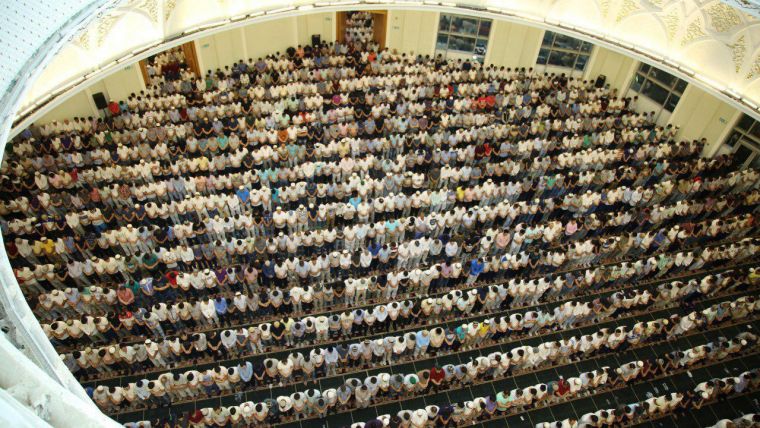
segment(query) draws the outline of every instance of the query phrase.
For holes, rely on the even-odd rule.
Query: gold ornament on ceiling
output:
[[[758,55],[755,59],[750,70],[744,79],[748,80],[752,79],[757,76],[760,75],[760,55]]]
[[[85,50],[89,50],[90,45],[89,34],[88,30],[82,30],[72,41],[73,44]]]
[[[624,0],[622,5],[617,15],[616,19],[616,23],[618,23],[639,9],[639,6],[636,1],[632,0]]]
[[[737,11],[732,7],[721,2],[719,2],[706,9],[706,13],[710,18],[710,23],[715,30],[719,32],[725,32],[738,25],[741,24],[741,17]]]
[[[168,21],[170,17],[176,6],[176,0],[167,0],[164,4],[164,22]]]
[[[152,22],[156,24],[159,22],[158,17],[158,0],[144,0],[136,2],[134,7],[148,15]]]
[[[746,51],[746,44],[745,37],[743,34],[734,44],[728,45],[732,50],[732,57],[735,68],[735,72],[739,73],[740,69],[745,57]]]
[[[599,3],[600,11],[602,15],[602,16],[606,18],[609,12],[611,0],[601,0]]]
[[[649,3],[657,7],[662,7],[664,3],[664,0],[648,0]]]
[[[685,35],[681,42],[682,47],[691,42],[702,37],[706,36],[706,34],[702,28],[701,22],[697,19],[689,24],[687,27]]]
[[[105,14],[97,23],[97,29],[96,27],[97,34],[97,47],[102,46],[103,42],[113,26],[119,18],[115,15],[109,14]]]
[[[672,41],[679,28],[679,19],[680,15],[677,8],[672,8],[663,18],[667,32],[668,40]]]

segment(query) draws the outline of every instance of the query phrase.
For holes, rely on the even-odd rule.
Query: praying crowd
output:
[[[349,415],[351,428],[466,426],[530,413],[578,399],[672,379],[673,389],[561,419],[529,417],[537,428],[572,428],[635,425],[755,392],[760,384],[758,366],[718,378],[707,370],[728,361],[757,357],[760,347],[752,326],[760,313],[758,259],[758,171],[734,170],[731,156],[701,157],[706,141],[681,141],[678,127],[655,125],[653,112],[637,112],[637,98],[621,98],[616,90],[562,75],[392,52],[373,43],[371,13],[347,13],[345,42],[300,46],[262,58],[242,60],[195,77],[179,48],[156,56],[148,63],[149,88],[111,103],[103,117],[75,118],[31,126],[9,144],[1,171],[0,225],[10,260],[22,291],[60,357],[102,411],[128,426],[270,426]],[[721,428],[758,426],[756,414],[738,414],[713,425]],[[651,355],[643,352],[666,346],[669,351]],[[492,393],[474,394],[483,385]]]

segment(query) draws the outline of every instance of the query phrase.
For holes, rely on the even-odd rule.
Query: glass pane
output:
[[[751,163],[751,167],[755,169],[759,169],[760,167],[760,156],[758,156],[756,155]]]
[[[737,149],[734,153],[734,164],[737,166],[743,165],[743,163],[755,152],[744,145],[739,145]]]
[[[448,32],[450,27],[451,17],[452,16],[446,15],[441,15],[440,21],[439,24],[439,31],[443,31]]]
[[[583,71],[585,68],[588,61],[589,56],[585,55],[578,55],[578,57],[575,64],[575,69],[578,70]]]
[[[444,34],[439,34],[437,40],[436,45],[436,49],[443,50],[449,49],[448,48],[448,35]]]
[[[683,80],[679,79],[677,79],[677,81],[675,85],[675,90],[680,93],[683,94],[687,86],[687,82]]]
[[[666,102],[663,106],[666,110],[673,112],[675,109],[680,99],[678,95],[671,93]]]
[[[539,52],[537,60],[537,64],[541,64],[542,65],[546,64],[550,50],[545,48],[541,48]]]
[[[644,81],[645,81],[645,77],[641,74],[637,73],[634,77],[634,78],[631,84],[631,89],[637,92],[641,92],[641,88]]]
[[[555,33],[554,33],[550,31],[545,31],[544,38],[543,36],[542,46],[551,47]]]
[[[641,93],[645,95],[662,106],[665,102],[669,93],[662,87],[648,80],[644,82],[642,88]]]
[[[639,71],[641,73],[646,75],[646,74],[649,70],[651,67],[648,65],[644,63],[643,62],[640,66]]]
[[[742,134],[736,131],[734,131],[724,143],[730,147],[734,147],[742,137]]]
[[[581,41],[577,39],[568,36],[557,34],[554,43],[554,47],[572,50],[580,50]]]
[[[581,47],[581,51],[585,53],[590,53],[593,47],[593,44],[588,42],[583,42],[582,46]]]
[[[457,36],[453,35],[449,37],[449,50],[455,50],[462,51],[470,53],[474,51],[475,43],[475,39],[467,37]]]
[[[756,121],[754,125],[752,128],[749,133],[752,136],[760,140],[760,123],[759,125]]]
[[[755,121],[749,116],[745,114],[744,114],[740,120],[737,125],[737,127],[745,131],[749,131],[750,128]]]
[[[491,21],[489,20],[481,20],[479,30],[479,36],[486,37],[486,38],[489,36],[491,27]]]
[[[486,54],[487,46],[487,39],[477,39],[475,48],[474,52],[476,55],[480,55],[484,56]]]
[[[574,66],[575,61],[577,54],[559,51],[552,51],[549,57],[548,63],[552,65],[571,68]]]
[[[672,86],[676,79],[675,77],[659,69],[653,68],[649,75],[649,77],[662,83],[663,83],[665,87],[672,87]]]
[[[450,32],[471,35],[477,35],[478,29],[478,21],[477,19],[454,16],[452,19],[451,25]]]

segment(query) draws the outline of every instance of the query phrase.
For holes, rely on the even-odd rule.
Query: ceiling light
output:
[[[290,7],[286,7],[272,10],[267,11],[266,13],[270,15],[273,14],[277,14],[286,12],[294,10],[296,8],[293,6],[288,6]]]
[[[116,63],[121,63],[126,61],[134,57],[135,55],[134,53],[130,53],[116,60]]]
[[[715,81],[708,77],[700,74],[696,74],[695,76],[698,80],[707,85],[713,89],[723,92],[726,88],[720,83],[716,81]]]

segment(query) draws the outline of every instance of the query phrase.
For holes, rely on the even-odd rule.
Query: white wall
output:
[[[126,67],[108,76],[102,81],[105,86],[105,90],[110,98],[118,101],[128,98],[130,94],[137,93],[141,90],[145,89],[145,83],[138,63]]]
[[[298,44],[304,45],[311,44],[311,36],[315,34],[321,35],[321,41],[331,42],[335,40],[336,22],[335,13],[327,12],[297,16],[297,20]]]
[[[386,39],[386,47],[390,49],[412,54],[433,55],[435,50],[435,44],[439,19],[439,12],[429,12],[398,10],[390,10],[388,13],[388,23]]]
[[[689,140],[706,138],[708,143],[705,148],[704,154],[710,156],[716,153],[742,113],[737,109],[709,94],[694,85],[689,84],[670,118],[670,123],[681,127],[678,137]]]
[[[485,60],[486,64],[491,64],[513,68],[516,67],[535,67],[537,58],[544,32],[543,30],[519,24],[502,21],[495,21],[492,26],[491,33],[489,39],[488,48]]]
[[[132,93],[137,93],[145,88],[139,65],[135,63],[117,71],[101,80],[94,83],[65,101],[41,118],[37,123],[46,123],[56,120],[75,117],[86,117],[90,116],[97,117],[99,113],[91,95],[102,92],[107,100],[112,99],[117,101],[124,100]]]
[[[231,65],[240,60],[255,59],[277,52],[284,53],[287,48],[311,43],[311,35],[320,34],[323,41],[331,42],[335,40],[335,12],[326,12],[279,19],[237,28],[204,37],[194,41],[202,73]]]
[[[616,88],[622,94],[626,92],[630,84],[632,78],[640,63],[635,59],[605,48],[599,46],[595,46],[589,59],[589,63],[584,74],[584,79],[590,80],[595,79],[601,74],[605,75],[607,79],[606,82],[612,88]]]
[[[77,93],[38,120],[37,123],[43,124],[55,121],[60,121],[66,118],[96,116],[97,112],[94,108],[91,98],[85,91]]]

